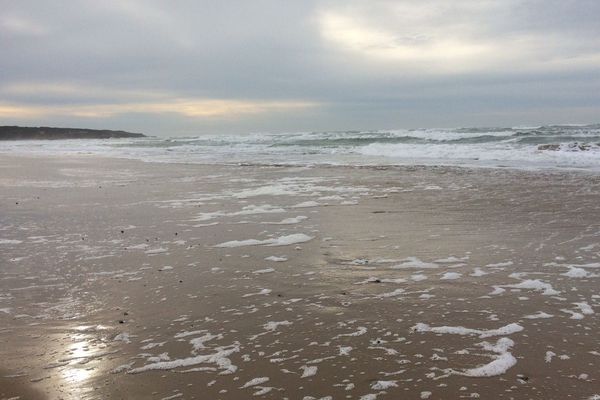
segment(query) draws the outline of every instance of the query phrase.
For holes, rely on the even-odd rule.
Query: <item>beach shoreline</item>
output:
[[[0,395],[9,398],[195,398],[199,399],[284,398],[461,398],[588,398],[599,393],[600,348],[597,343],[600,260],[600,176],[591,173],[454,167],[402,166],[321,166],[170,164],[91,156],[29,157],[1,154],[0,159],[0,261],[2,265],[0,299]]]

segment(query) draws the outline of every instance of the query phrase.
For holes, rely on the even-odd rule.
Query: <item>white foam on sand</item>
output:
[[[345,334],[340,334],[336,335],[333,339],[336,339],[340,337],[349,337],[360,336],[366,333],[367,332],[367,328],[365,327],[358,327],[358,330],[354,332]]]
[[[246,189],[232,194],[232,197],[240,199],[245,199],[251,197],[264,196],[268,196],[295,195],[298,193],[287,185],[271,185],[250,189]]]
[[[376,399],[378,395],[379,394],[375,394],[371,393],[371,394],[362,395],[359,399],[360,400],[376,400]]]
[[[378,295],[378,297],[386,298],[389,297],[394,297],[402,294],[406,291],[403,289],[399,288],[394,290],[393,291],[381,294]]]
[[[185,395],[182,393],[176,393],[176,394],[169,396],[161,398],[161,400],[174,400],[174,399],[183,397]]]
[[[127,249],[134,250],[142,250],[147,248],[150,246],[147,244],[143,243],[141,244],[130,246],[128,246]]]
[[[125,343],[131,343],[130,336],[128,333],[124,332],[117,334],[113,339],[113,341],[121,341]]]
[[[488,274],[488,273],[484,271],[480,268],[476,267],[473,271],[470,275],[470,276],[477,277],[483,276]]]
[[[475,368],[464,370],[458,374],[471,377],[491,377],[501,375],[505,373],[517,363],[516,358],[508,351],[515,344],[510,338],[499,338],[495,345],[485,342],[478,344],[486,350],[494,352],[498,354],[492,362]]]
[[[265,258],[266,261],[280,262],[284,262],[288,260],[286,257],[270,256]]]
[[[517,284],[509,285],[505,285],[505,287],[519,289],[528,289],[532,290],[541,291],[543,295],[557,295],[561,293],[554,289],[550,284],[537,279],[528,279],[530,280],[525,280]]]
[[[540,311],[539,311],[535,314],[526,315],[522,318],[529,319],[541,319],[552,318],[553,316],[554,315],[550,314]]]
[[[305,216],[298,216],[296,217],[288,218],[281,220],[283,221],[275,222],[261,222],[264,224],[282,225],[293,224],[299,223],[309,218]]]
[[[503,262],[497,263],[487,264],[486,267],[495,268],[501,267],[505,267],[513,265],[513,262],[511,261],[505,261],[507,262]]]
[[[454,272],[445,272],[440,279],[443,280],[453,280],[458,279],[462,277],[462,274]]]
[[[270,246],[283,246],[307,242],[315,238],[304,234],[299,234],[294,234],[283,236],[276,238],[262,240],[252,239],[238,241],[238,240],[231,241],[218,244],[213,247],[219,248],[233,248],[238,247],[259,245]]]
[[[274,206],[267,204],[258,206],[254,205],[251,205],[243,207],[242,210],[232,213],[226,214],[226,216],[242,216],[262,214],[279,213],[285,212],[285,209],[277,206]]]
[[[292,208],[303,208],[316,207],[320,205],[318,202],[314,201],[307,201],[305,202],[299,203],[292,206]]]
[[[568,265],[572,267],[589,268],[600,268],[600,263],[590,263],[586,264],[580,264]]]
[[[438,264],[425,262],[421,261],[418,257],[409,257],[401,261],[401,263],[393,266],[390,268],[399,269],[431,269],[438,268]]]
[[[160,247],[159,248],[151,249],[144,252],[149,255],[165,253],[167,252],[167,249]]]
[[[220,211],[200,213],[194,218],[190,221],[201,222],[211,220],[218,217],[225,217],[244,216],[262,214],[280,213],[284,213],[286,210],[280,207],[274,206],[267,204],[262,205],[249,205],[242,208],[242,210],[235,212],[227,213]]]
[[[0,239],[0,244],[19,244],[23,242],[19,240],[9,239]]]
[[[205,343],[211,340],[216,339],[222,339],[224,335],[220,334],[216,334],[206,333],[205,334],[199,337],[191,339],[190,343],[193,347],[193,352],[195,355],[197,351],[206,348]]]
[[[581,312],[582,314],[586,315],[590,315],[594,314],[594,311],[592,307],[586,302],[576,302],[578,303],[573,303]]]
[[[479,343],[476,345],[481,347],[486,351],[496,353],[490,357],[494,359],[489,363],[472,368],[458,370],[450,368],[442,370],[447,374],[434,378],[438,379],[452,375],[458,375],[472,377],[476,378],[481,377],[492,377],[502,375],[504,374],[518,362],[509,350],[514,346],[514,341],[508,338],[504,337],[497,340],[496,344],[493,344],[486,342]]]
[[[397,381],[393,380],[386,381],[380,380],[376,381],[371,384],[371,389],[376,390],[385,390],[394,387],[398,387]]]
[[[270,273],[275,271],[275,269],[271,268],[264,268],[266,269],[262,269],[253,271],[253,274],[261,274]]]
[[[262,289],[258,292],[254,293],[250,293],[242,295],[242,297],[249,297],[259,295],[267,295],[271,293],[273,291],[270,289],[265,289]]]
[[[451,256],[443,259],[438,259],[434,261],[437,263],[457,263],[468,260],[469,256],[458,258],[454,256]]]
[[[542,292],[543,295],[557,295],[561,292],[554,289],[551,284],[542,281],[538,279],[527,279],[529,280],[524,280],[519,283],[515,284],[502,285],[494,286],[494,291],[489,294],[494,295],[499,294],[505,292],[505,288],[533,290]]]
[[[233,373],[237,370],[237,366],[233,365],[228,357],[237,352],[239,352],[240,346],[238,342],[228,346],[214,348],[214,353],[204,355],[200,355],[168,361],[163,361],[150,363],[138,368],[130,369],[127,373],[134,374],[155,370],[169,370],[181,367],[186,367],[201,364],[216,364],[217,368],[221,370],[220,375],[229,374]]]
[[[292,325],[292,322],[285,320],[283,321],[270,321],[263,325],[263,328],[268,331],[274,331],[278,329],[278,327],[283,326],[287,326]]]
[[[272,390],[273,390],[273,387],[268,387],[258,386],[255,388],[260,389],[254,393],[253,396],[261,396],[268,393]]]
[[[562,312],[567,313],[571,315],[570,319],[572,319],[579,320],[584,318],[584,315],[581,313],[571,310],[565,309],[561,309]]]
[[[194,331],[185,331],[178,333],[173,337],[177,339],[178,339],[190,336],[192,336],[204,333],[207,331],[205,330],[196,330]]]
[[[442,334],[472,335],[476,335],[482,338],[507,335],[521,331],[524,329],[521,325],[514,323],[509,324],[499,328],[490,330],[483,330],[467,328],[460,326],[449,326],[431,327],[430,325],[422,323],[418,323],[410,329],[415,332],[430,332]]]
[[[315,375],[316,375],[318,368],[317,366],[302,366],[299,368],[303,370],[303,372],[300,378],[305,378],[314,376]]]
[[[569,270],[569,271],[566,272],[561,274],[561,275],[573,278],[581,278],[598,277],[598,275],[597,274],[593,274],[583,268],[579,267],[572,266],[568,266]]]
[[[269,381],[271,379],[268,377],[257,377],[247,382],[239,388],[242,389],[258,385],[262,384]]]
[[[262,245],[270,242],[268,240],[246,239],[248,240],[238,240],[230,241],[218,244],[213,247],[226,248],[230,248],[248,246],[258,245]]]
[[[477,345],[488,351],[495,353],[491,362],[477,367],[463,370],[445,369],[446,377],[450,375],[460,375],[472,377],[489,377],[501,375],[505,373],[517,363],[516,358],[508,351],[514,346],[514,342],[508,338],[504,337],[497,340],[496,344],[491,344],[487,342],[478,343]],[[442,334],[476,335],[482,338],[494,336],[503,336],[522,331],[523,327],[516,323],[512,323],[496,329],[488,330],[471,329],[460,326],[456,327],[448,326],[432,327],[426,324],[420,323],[412,327],[412,331],[421,332],[432,332]],[[445,376],[441,376],[434,379],[438,379]]]

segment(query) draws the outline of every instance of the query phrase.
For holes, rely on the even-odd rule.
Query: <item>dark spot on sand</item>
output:
[[[124,230],[119,231],[121,232],[122,235],[124,232]]]
[[[118,320],[119,325],[120,324],[124,324],[126,322],[123,320]]]

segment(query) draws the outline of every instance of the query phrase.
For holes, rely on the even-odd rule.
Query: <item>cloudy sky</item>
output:
[[[247,0],[212,1],[98,0],[60,1],[0,0],[0,124],[67,126],[122,129],[160,135],[261,132],[475,126],[503,126],[600,122],[600,0],[364,0],[315,1]]]

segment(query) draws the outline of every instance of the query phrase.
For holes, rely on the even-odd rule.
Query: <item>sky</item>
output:
[[[228,133],[390,129],[426,127],[507,126],[600,122],[600,1],[594,0],[338,0],[235,0],[221,1],[93,0],[62,1],[0,0],[0,125],[55,126],[118,129],[163,136]]]

